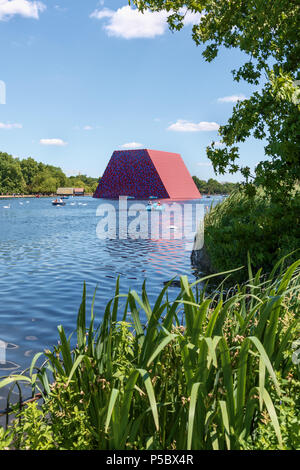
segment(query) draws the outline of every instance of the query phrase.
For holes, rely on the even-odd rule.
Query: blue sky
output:
[[[31,0],[0,0],[0,80],[6,83],[6,104],[0,104],[0,150],[24,158],[30,156],[40,161],[62,167],[69,174],[102,175],[113,151],[124,148],[149,148],[181,153],[191,174],[206,179],[215,176],[204,149],[212,141],[218,141],[218,126],[226,123],[237,97],[248,97],[255,89],[244,82],[235,83],[230,72],[245,58],[237,51],[222,50],[216,60],[208,65],[201,56],[202,48],[195,45],[191,38],[192,23],[198,19],[190,16],[185,27],[180,33],[171,33],[167,28],[164,14],[148,14],[143,18],[130,8],[126,0],[43,0],[39,2]],[[249,165],[253,169],[264,155],[263,142],[252,139],[241,146],[241,163]],[[216,176],[221,181],[239,181],[239,175]]]

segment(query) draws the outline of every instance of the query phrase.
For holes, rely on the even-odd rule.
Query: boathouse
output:
[[[74,192],[73,189],[74,188],[58,188],[57,191],[57,195],[60,196],[72,196]]]
[[[57,191],[57,195],[60,196],[84,196],[85,194],[85,189],[83,188],[58,188]]]
[[[85,189],[83,188],[74,188],[74,196],[84,196],[85,192]]]
[[[195,199],[202,198],[184,162],[179,154],[153,150],[144,149],[142,150],[137,150],[115,151],[112,156],[94,195],[94,198],[99,198],[114,199],[123,196],[133,197],[137,199],[144,200],[154,197],[161,199],[172,199],[176,200]]]

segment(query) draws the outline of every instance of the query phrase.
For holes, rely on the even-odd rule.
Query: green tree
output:
[[[24,179],[27,186],[28,192],[31,192],[32,188],[32,184],[34,177],[38,174],[40,170],[38,162],[36,162],[33,158],[29,157],[29,158],[21,160],[20,163],[21,168],[23,176]]]
[[[66,186],[67,180],[67,178],[64,172],[63,172],[61,168],[49,165],[45,165],[44,168],[51,176],[52,177],[56,179],[57,185],[58,186],[62,187]]]
[[[33,193],[51,194],[56,192],[58,187],[84,187],[86,192],[93,193],[96,189],[100,178],[95,178],[82,175],[68,178],[61,168],[39,162],[30,157],[21,161],[9,154],[0,152],[0,193],[10,194],[17,193],[24,193],[28,194]]]
[[[19,193],[23,193],[26,189],[26,184],[22,174],[22,172],[19,160],[6,153],[0,152],[0,193],[6,194]]]
[[[167,10],[170,14],[168,21],[172,30],[180,30],[183,26],[186,12],[201,13],[200,22],[193,27],[193,39],[197,45],[207,45],[202,54],[206,61],[211,62],[217,55],[221,47],[238,49],[244,53],[247,59],[239,68],[233,71],[234,80],[238,82],[242,79],[253,85],[261,84],[265,80],[261,91],[256,91],[247,99],[237,103],[227,124],[220,128],[221,141],[225,144],[225,148],[216,148],[213,144],[207,148],[207,154],[211,161],[216,172],[223,174],[227,171],[234,173],[240,170],[246,181],[246,186],[250,193],[255,192],[255,185],[262,185],[274,199],[281,199],[290,192],[300,178],[299,151],[300,122],[299,115],[299,87],[294,82],[300,78],[299,67],[300,48],[299,43],[300,17],[299,12],[300,4],[295,0],[130,0],[142,11],[148,8],[154,11]],[[251,135],[258,139],[267,139],[267,144],[265,148],[266,160],[259,162],[252,176],[249,167],[238,165],[239,153],[238,144],[243,142]]]
[[[217,194],[222,192],[222,187],[220,183],[214,179],[212,178],[210,178],[207,183],[208,187],[208,191],[212,194]]]
[[[73,187],[82,188],[80,187],[84,188],[86,193],[94,193],[97,188],[99,182],[99,178],[87,177],[89,176],[83,175],[80,175],[76,176],[72,176],[68,178],[68,186]]]
[[[193,176],[193,179],[200,193],[207,193],[208,191],[207,186],[207,182],[204,180],[200,180],[197,176]]]
[[[71,183],[71,186],[78,188],[85,188],[87,185],[82,181],[81,177],[73,177],[69,178],[69,183]]]
[[[197,176],[193,176],[193,179],[197,187],[200,192],[201,193],[208,194],[206,193],[215,194],[229,194],[235,190],[239,188],[240,184],[238,183],[221,183],[212,178],[207,181],[207,182],[204,180],[200,180]]]
[[[41,172],[35,176],[32,182],[32,193],[52,194],[56,192],[59,185],[59,182],[57,178],[53,177],[50,171],[46,169],[42,172]]]

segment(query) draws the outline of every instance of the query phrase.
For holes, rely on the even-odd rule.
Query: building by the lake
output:
[[[84,196],[85,194],[85,188],[58,188],[57,191],[57,195],[60,196]]]

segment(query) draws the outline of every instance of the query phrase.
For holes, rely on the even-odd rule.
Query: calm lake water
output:
[[[58,336],[57,327],[61,323],[69,334],[74,330],[84,282],[86,280],[89,306],[95,289],[98,284],[96,307],[97,319],[101,319],[103,309],[113,295],[116,279],[120,275],[120,284],[122,293],[127,293],[130,287],[140,292],[143,281],[147,281],[149,296],[152,303],[163,287],[163,283],[178,275],[185,274],[192,280],[196,279],[190,263],[190,251],[186,251],[186,240],[141,239],[135,240],[100,240],[96,234],[96,228],[100,218],[96,216],[96,211],[101,201],[86,197],[67,200],[66,207],[53,207],[50,199],[26,199],[0,200],[0,340],[10,344],[6,357],[12,368],[9,372],[0,367],[0,377],[12,372],[19,372],[29,366],[34,354],[57,343]],[[204,199],[191,203],[208,206],[217,203],[221,198]],[[174,286],[169,292],[176,294],[179,290]],[[3,398],[0,397],[0,409],[3,408]],[[118,213],[118,202],[113,202],[114,205]],[[129,205],[136,202],[129,200]],[[9,210],[3,207],[10,205]]]

